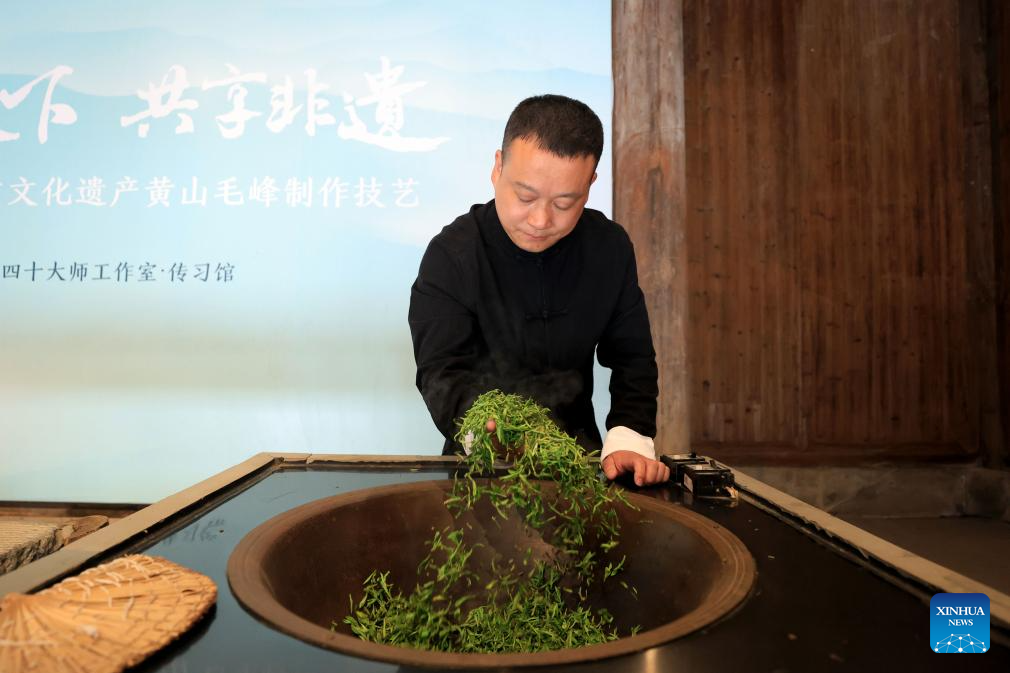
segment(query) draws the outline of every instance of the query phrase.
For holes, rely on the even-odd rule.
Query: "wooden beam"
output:
[[[614,100],[613,136],[614,216],[626,229],[635,245],[640,284],[646,296],[659,368],[659,391],[657,450],[661,454],[687,451],[690,442],[686,330],[688,301],[685,214],[685,153],[683,79],[683,0],[614,0],[612,7]]]

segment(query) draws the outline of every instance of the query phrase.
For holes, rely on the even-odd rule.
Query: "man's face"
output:
[[[587,201],[590,187],[596,178],[594,157],[590,155],[574,158],[562,158],[539,148],[535,142],[520,138],[512,141],[507,148],[507,157],[504,161],[500,149],[496,154],[491,179],[494,187],[496,210],[505,231],[516,246],[528,252],[542,252],[567,235],[575,228]]]

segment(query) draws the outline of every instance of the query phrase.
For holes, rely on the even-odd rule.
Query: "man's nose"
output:
[[[538,230],[549,229],[551,222],[549,204],[535,206],[530,211],[528,218],[528,224],[532,227]]]

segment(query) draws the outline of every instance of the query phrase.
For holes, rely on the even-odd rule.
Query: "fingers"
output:
[[[655,461],[651,461],[640,455],[634,464],[634,482],[635,486],[642,486],[655,483]]]
[[[635,465],[635,483],[639,486],[656,484],[668,481],[669,477],[669,468],[660,461],[656,460],[651,460],[643,458],[641,462]]]
[[[602,463],[605,476],[610,480],[615,479],[621,472],[616,466],[611,456],[608,456]]]
[[[604,472],[608,479],[612,480],[624,473],[631,472],[635,475],[635,481],[636,485],[642,485],[641,479],[645,465],[649,460],[637,453],[625,450],[618,450],[608,455],[603,462]]]
[[[492,447],[495,455],[502,459],[507,459],[506,451],[504,449],[497,435],[497,425],[495,419],[490,419],[485,423],[485,428],[489,436]]]
[[[627,472],[633,472],[635,485],[642,486],[663,483],[669,480],[670,472],[668,467],[658,460],[652,460],[634,452],[623,450],[612,452],[603,462],[602,466],[606,477],[612,480],[621,474]]]

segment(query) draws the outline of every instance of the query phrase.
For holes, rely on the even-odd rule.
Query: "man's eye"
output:
[[[521,197],[520,195],[519,200],[523,203],[532,203],[535,199],[536,198]]]
[[[564,211],[570,210],[569,209],[573,206],[569,205],[565,205],[563,206],[555,203],[554,206],[557,210]]]

